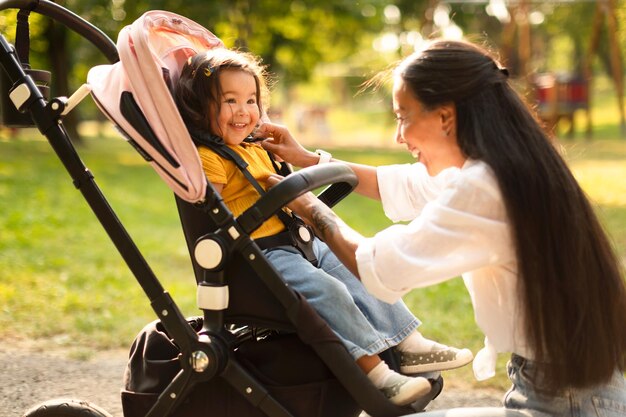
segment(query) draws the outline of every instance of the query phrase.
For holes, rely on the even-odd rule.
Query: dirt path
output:
[[[119,395],[127,352],[119,350],[95,353],[87,359],[78,359],[72,356],[77,356],[77,352],[57,349],[45,352],[38,347],[22,343],[14,344],[3,341],[0,348],[0,417],[19,417],[30,407],[40,402],[55,398],[76,398],[92,402],[105,409],[115,417],[123,417]]]
[[[128,352],[122,350],[99,352],[87,355],[82,351],[62,349],[43,351],[41,347],[28,343],[13,341],[1,341],[0,346],[0,417],[20,417],[30,407],[40,402],[55,398],[74,398],[89,401],[105,409],[114,417],[123,417],[119,393],[122,382],[122,377]],[[429,409],[442,409],[463,406],[500,406],[503,393],[495,390],[467,390],[445,387],[441,395],[432,403]],[[79,360],[77,356],[88,356]]]

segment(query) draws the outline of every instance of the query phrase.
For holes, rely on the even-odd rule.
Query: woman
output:
[[[360,179],[356,192],[381,200],[386,214],[394,221],[411,221],[404,225],[394,225],[367,239],[354,231],[309,192],[289,205],[305,219],[374,296],[390,303],[400,299],[406,292],[462,275],[473,304],[477,323],[485,335],[485,346],[474,359],[474,370],[478,380],[494,376],[497,352],[512,352],[508,370],[513,386],[504,399],[504,406],[534,416],[626,416],[626,385],[623,375],[626,347],[626,291],[618,260],[584,193],[531,112],[509,84],[507,71],[486,51],[472,43],[438,40],[403,61],[394,71],[393,107],[398,123],[395,141],[406,146],[419,162],[413,165],[377,167],[349,164]],[[265,124],[258,134],[272,137],[262,145],[294,165],[305,167],[318,163],[320,156],[301,147],[282,126]]]

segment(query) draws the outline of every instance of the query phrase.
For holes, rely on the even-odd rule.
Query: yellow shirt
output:
[[[200,146],[198,149],[203,168],[208,180],[212,183],[223,184],[221,195],[225,203],[236,217],[240,215],[261,197],[254,187],[246,178],[233,161],[223,158],[205,146]],[[228,146],[249,164],[247,168],[263,189],[267,189],[266,179],[269,174],[276,172],[267,153],[259,144],[243,143],[237,146]],[[284,230],[285,226],[277,216],[273,216],[251,234],[253,239],[274,235]]]

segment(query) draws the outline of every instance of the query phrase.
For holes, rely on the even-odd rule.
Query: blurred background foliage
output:
[[[438,36],[465,37],[487,44],[497,51],[514,77],[524,78],[532,73],[545,72],[583,74],[587,62],[595,75],[611,75],[611,43],[617,41],[618,51],[626,50],[626,0],[577,1],[487,0],[355,0],[239,0],[223,1],[185,0],[59,0],[55,2],[88,20],[115,41],[122,27],[131,23],[147,10],[159,9],[172,11],[193,19],[219,36],[227,46],[248,50],[262,57],[275,81],[272,100],[275,117],[280,118],[287,113],[294,118],[327,118],[328,109],[333,106],[385,112],[388,98],[385,94],[354,96],[364,80],[418,48],[425,39]],[[94,47],[74,33],[40,15],[32,14],[31,19],[31,62],[33,68],[53,69],[52,95],[68,95],[84,82],[89,68],[106,61]],[[83,120],[101,117],[92,105],[87,105],[65,122],[72,134],[79,135],[73,127]],[[0,11],[0,30],[11,42],[14,36],[15,10]],[[614,34],[605,20],[594,26],[594,19],[601,4],[614,18],[619,30]],[[597,48],[592,45],[596,31]]]

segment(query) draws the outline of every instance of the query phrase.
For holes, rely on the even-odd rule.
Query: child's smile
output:
[[[222,94],[219,105],[219,114],[216,121],[214,117],[211,118],[212,130],[222,137],[225,143],[231,145],[238,145],[251,133],[259,121],[260,113],[257,101],[257,87],[255,79],[251,74],[236,69],[222,71],[220,74],[220,79]]]

